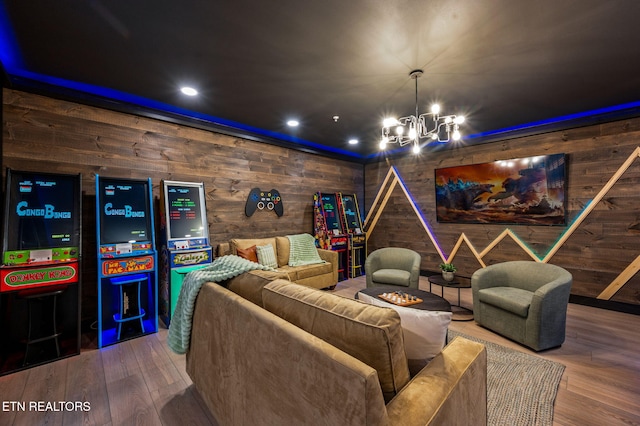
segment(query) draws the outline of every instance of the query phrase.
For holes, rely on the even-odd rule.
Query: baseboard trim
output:
[[[570,295],[569,302],[572,303],[606,309],[626,313],[637,315],[640,315],[640,305],[636,305],[619,302],[598,299],[582,296],[574,295]]]

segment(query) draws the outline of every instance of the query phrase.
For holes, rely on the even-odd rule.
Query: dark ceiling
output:
[[[387,115],[404,116],[415,111],[415,86],[408,73],[414,69],[424,69],[424,76],[418,80],[420,112],[426,112],[431,101],[439,101],[445,113],[462,113],[467,117],[462,144],[480,143],[535,127],[568,126],[584,118],[636,114],[640,104],[640,1],[634,0],[421,0],[228,1],[34,0],[8,0],[0,8],[0,57],[11,87],[52,92],[81,99],[107,100],[115,109],[133,105],[140,111],[189,121],[258,139],[363,159],[377,155],[381,120]],[[199,89],[199,97],[187,98],[178,91],[185,83]],[[291,118],[299,119],[301,125],[293,131],[284,124]],[[358,145],[348,145],[349,138],[358,138]]]

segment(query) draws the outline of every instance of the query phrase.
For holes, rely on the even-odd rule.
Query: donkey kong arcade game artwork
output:
[[[443,223],[482,223],[536,225],[565,225],[565,153],[548,155],[445,168],[435,170],[437,221]]]

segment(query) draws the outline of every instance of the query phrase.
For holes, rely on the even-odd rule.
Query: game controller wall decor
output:
[[[248,196],[245,208],[245,213],[247,217],[252,216],[256,210],[273,210],[280,218],[283,214],[283,206],[280,194],[276,189],[272,189],[269,191],[264,191],[258,188],[253,188]]]

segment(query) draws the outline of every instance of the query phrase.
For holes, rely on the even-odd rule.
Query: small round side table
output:
[[[473,320],[473,312],[472,310],[461,306],[460,301],[460,289],[465,288],[471,288],[471,284],[463,284],[459,281],[455,279],[451,281],[447,281],[440,275],[430,275],[428,279],[430,287],[429,291],[431,292],[431,288],[432,284],[441,286],[441,296],[444,297],[444,287],[453,288],[457,288],[458,292],[458,301],[456,305],[452,304],[453,321],[469,321]]]

